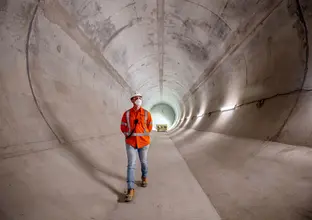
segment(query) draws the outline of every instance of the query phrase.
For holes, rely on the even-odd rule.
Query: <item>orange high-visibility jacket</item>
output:
[[[150,133],[152,130],[152,118],[150,112],[142,108],[136,111],[133,107],[125,112],[124,113],[122,117],[121,122],[120,128],[126,137],[130,135],[132,131],[135,128],[135,129],[132,135],[128,138],[126,139],[126,143],[134,147],[141,148],[142,148],[150,144]],[[138,124],[136,125],[136,129],[134,123],[135,119],[138,119]]]

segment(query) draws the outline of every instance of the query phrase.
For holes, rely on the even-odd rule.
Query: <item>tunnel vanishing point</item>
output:
[[[311,55],[312,29],[312,0],[17,0],[0,0],[0,220],[194,220],[303,220],[312,219],[312,61]],[[119,129],[122,113],[131,107],[129,97],[134,90],[143,94],[143,107],[152,112],[153,122],[170,124],[168,132],[152,132],[152,142],[149,153],[149,186],[145,189],[137,188],[133,203],[123,203],[121,199],[126,185],[126,156],[123,136]],[[140,166],[137,162],[137,174],[139,179]]]

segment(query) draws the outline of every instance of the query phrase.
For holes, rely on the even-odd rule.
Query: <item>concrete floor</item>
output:
[[[83,140],[78,143],[63,145],[52,143],[50,148],[37,153],[31,153],[2,161],[0,166],[1,174],[0,190],[1,194],[0,204],[1,210],[1,220],[18,219],[88,219],[131,220],[148,218],[149,219],[221,219],[214,208],[169,137],[164,135],[154,133],[150,153],[150,173],[149,177],[150,181],[148,188],[137,187],[135,199],[132,203],[124,203],[124,193],[126,185],[125,179],[126,155],[121,136],[114,136]],[[140,167],[137,163],[137,180],[140,181]],[[116,143],[116,139],[121,141]]]
[[[312,37],[312,0],[261,0],[257,1],[227,0],[116,0],[112,1],[92,0],[0,0],[0,220],[139,219],[145,218],[154,219],[299,220],[312,219],[311,195],[312,99],[311,47]],[[150,156],[150,186],[146,189],[139,188],[135,201],[129,205],[122,202],[125,187],[126,161],[123,137],[119,130],[121,115],[130,107],[129,96],[135,90],[143,94],[143,107],[154,112],[155,120],[167,120],[174,125],[169,133],[153,134]]]
[[[179,153],[171,139],[165,135],[154,133],[154,140],[149,152],[150,158],[149,162],[150,166],[149,184],[148,188],[136,187],[136,197],[134,201],[130,203],[122,203],[118,204],[115,210],[108,216],[107,220],[122,220],[149,219],[153,220],[162,219],[184,220],[193,219],[207,219],[216,220],[221,219],[215,209],[197,181],[192,174],[187,165]],[[140,180],[139,166],[137,171],[137,180]]]
[[[294,220],[311,219],[312,173],[311,175],[312,161],[311,156],[312,152],[311,148],[302,147],[262,141],[252,139],[240,138],[214,133],[209,133],[192,130],[186,132],[186,136],[181,137],[173,135],[172,138],[177,147],[190,168],[193,174],[223,219],[234,220],[244,219],[257,220],[265,219],[284,220]]]

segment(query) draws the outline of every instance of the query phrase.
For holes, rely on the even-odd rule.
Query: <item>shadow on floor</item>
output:
[[[308,208],[304,209],[301,209],[297,211],[297,213],[301,218],[303,220],[312,220],[312,208]]]
[[[95,164],[95,162],[87,156],[87,153],[77,147],[73,146],[73,144],[68,142],[61,145],[66,149],[64,150],[66,150],[73,155],[76,161],[85,172],[86,174],[107,188],[113,193],[117,196],[118,200],[116,201],[121,202],[124,200],[124,193],[119,190],[113,185],[106,181],[105,179],[101,178],[99,174],[103,174],[109,177],[112,177],[118,180],[122,181],[126,181],[127,180],[123,177],[105,168],[101,165]]]
[[[92,157],[91,157],[87,151],[83,150],[81,146],[78,146],[74,140],[71,140],[69,133],[63,124],[57,119],[49,108],[46,105],[45,111],[49,116],[50,120],[53,119],[54,124],[53,129],[57,135],[58,139],[63,143],[59,144],[69,153],[72,155],[75,161],[89,177],[100,183],[100,184],[104,186],[117,196],[117,202],[123,202],[125,197],[124,193],[106,180],[100,175],[103,174],[108,177],[111,177],[120,181],[125,182],[126,178],[120,175],[105,167],[101,164],[96,163]],[[83,144],[79,141],[80,145]]]

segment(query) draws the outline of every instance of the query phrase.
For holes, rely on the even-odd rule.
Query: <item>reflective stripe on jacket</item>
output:
[[[121,122],[120,128],[123,133],[124,133],[125,137],[129,136],[134,128],[136,129],[134,131],[130,137],[126,139],[126,143],[134,147],[141,148],[145,146],[150,144],[150,133],[152,130],[152,120],[150,112],[142,108],[136,111],[133,107],[124,113]],[[134,123],[135,119],[138,119],[138,123],[135,128],[135,124]]]

